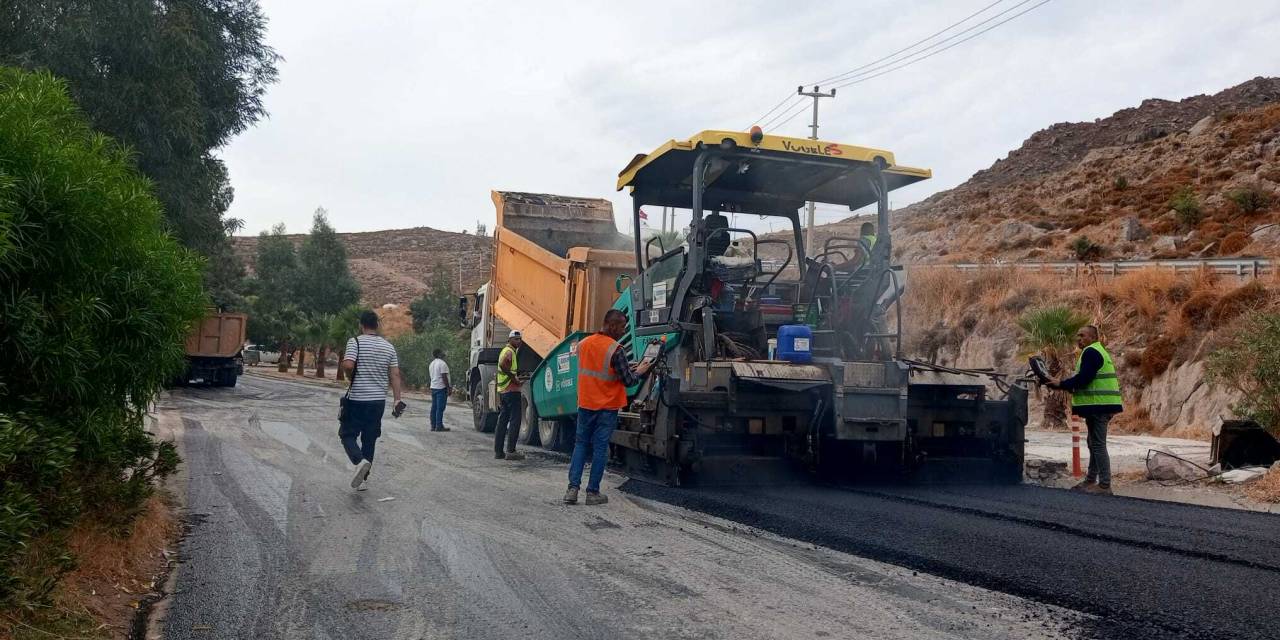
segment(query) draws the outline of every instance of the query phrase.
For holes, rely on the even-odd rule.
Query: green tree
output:
[[[1274,434],[1280,436],[1280,314],[1256,312],[1242,319],[1239,330],[1229,333],[1224,345],[1209,354],[1207,371],[1209,380],[1238,392],[1241,399],[1232,409],[1243,418],[1255,420]]]
[[[124,526],[140,507],[156,479],[173,471],[178,461],[172,444],[154,441],[145,430],[146,408],[162,386],[185,368],[183,339],[209,302],[201,287],[201,260],[165,233],[162,208],[147,180],[133,167],[131,151],[93,130],[70,97],[66,83],[46,72],[32,73],[0,67],[0,328],[0,475],[0,604],[42,599],[68,564],[57,533],[84,514],[112,526]],[[14,20],[8,4],[1,20]]]
[[[184,245],[206,255],[205,283],[217,305],[237,305],[242,271],[231,250],[224,215],[233,197],[225,165],[213,152],[267,114],[262,101],[266,88],[276,80],[278,55],[264,43],[266,22],[257,0],[117,0],[97,2],[78,0],[7,0],[0,11],[0,63],[48,71],[66,79],[72,96],[85,112],[92,126],[134,149],[139,169],[152,180],[169,227]]]
[[[449,273],[440,263],[436,263],[432,271],[432,277],[427,291],[409,305],[414,333],[421,333],[435,326],[443,326],[457,329],[459,323],[457,318],[458,298],[454,292]]]
[[[464,383],[469,362],[469,347],[467,333],[455,326],[439,325],[431,325],[425,332],[405,334],[392,340],[392,344],[396,348],[402,374],[405,384],[419,388],[428,386],[430,382],[428,367],[435,349],[444,349],[451,374],[451,381],[456,385]]]
[[[364,309],[358,305],[350,305],[334,316],[329,327],[329,336],[330,344],[338,351],[340,364],[345,355],[345,348],[348,341],[360,333],[359,318]],[[343,380],[345,375],[340,365],[336,370],[335,379],[339,381]]]
[[[1065,306],[1055,306],[1028,311],[1019,318],[1017,323],[1023,331],[1022,346],[1026,353],[1037,353],[1042,356],[1051,375],[1058,376],[1067,371],[1067,358],[1074,352],[1074,335],[1088,323],[1088,318]],[[1049,391],[1045,400],[1044,413],[1045,426],[1062,428],[1066,425],[1069,395],[1061,391]]]
[[[292,337],[292,329],[297,323],[300,311],[293,300],[298,278],[298,261],[293,241],[287,236],[284,224],[277,224],[271,231],[260,233],[254,259],[254,277],[249,280],[249,288],[253,293],[248,300],[249,320],[247,330],[248,339],[258,344],[273,345],[281,354],[279,370],[284,372],[287,367],[287,355]]]
[[[298,272],[294,289],[296,302],[307,314],[336,314],[345,308],[359,301],[360,287],[351,274],[349,269],[345,247],[327,219],[327,213],[322,207],[315,211],[311,232],[304,240],[298,252]]]

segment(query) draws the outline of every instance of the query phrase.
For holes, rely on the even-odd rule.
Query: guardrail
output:
[[[1216,274],[1234,276],[1244,279],[1251,279],[1275,274],[1275,261],[1263,259],[1171,259],[1167,260],[1134,260],[1084,263],[1067,261],[1061,262],[954,263],[948,264],[910,264],[906,266],[907,270],[924,268],[975,271],[989,269],[1014,269],[1068,277],[1114,277],[1145,269],[1168,269],[1178,274],[1206,271]]]

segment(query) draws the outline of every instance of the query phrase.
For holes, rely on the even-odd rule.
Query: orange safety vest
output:
[[[612,366],[612,359],[620,344],[605,334],[597,333],[580,341],[578,347],[578,405],[580,409],[597,410],[616,410],[625,407],[627,402],[626,388],[617,372]]]

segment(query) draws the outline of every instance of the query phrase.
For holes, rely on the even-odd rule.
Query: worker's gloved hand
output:
[[[398,418],[401,416],[407,407],[406,403],[400,401],[395,404],[392,413],[393,417]]]

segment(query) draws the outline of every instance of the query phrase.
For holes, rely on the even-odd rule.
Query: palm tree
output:
[[[1022,346],[1025,354],[1038,353],[1042,356],[1051,375],[1057,377],[1063,373],[1067,365],[1067,359],[1074,350],[1074,335],[1088,323],[1088,318],[1065,306],[1057,306],[1028,311],[1018,319],[1017,323],[1023,331]],[[1044,411],[1044,423],[1046,427],[1066,427],[1068,396],[1064,391],[1050,390],[1046,397]]]
[[[346,377],[340,363],[345,356],[345,347],[348,340],[359,333],[359,318],[364,309],[358,305],[350,305],[333,316],[329,326],[329,342],[331,347],[339,351],[339,364],[335,376],[335,380],[342,381]]]
[[[280,336],[280,340],[278,344],[279,357],[278,364],[278,372],[283,373],[288,370],[289,360],[289,348],[297,342],[295,327],[299,324],[300,310],[294,304],[285,304],[267,321],[271,323],[273,332]]]
[[[330,330],[335,317],[331,314],[319,314],[312,317],[312,321],[308,326],[308,333],[309,343],[314,345],[315,361],[315,377],[322,380],[325,376],[325,363],[328,349],[333,346]]]

